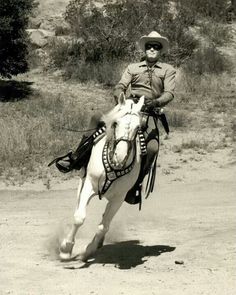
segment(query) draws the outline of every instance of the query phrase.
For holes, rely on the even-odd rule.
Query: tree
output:
[[[27,45],[28,43],[28,37],[26,31],[28,25],[29,17],[33,10],[37,6],[35,0],[8,0],[6,1],[0,1],[0,76],[10,78],[15,75],[26,72],[28,69],[28,61],[27,63],[28,49]]]

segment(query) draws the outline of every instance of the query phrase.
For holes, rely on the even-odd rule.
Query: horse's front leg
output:
[[[82,184],[79,186],[77,196],[78,194],[78,202],[74,215],[74,221],[70,230],[67,236],[62,242],[60,246],[60,259],[63,261],[71,259],[71,256],[73,248],[75,241],[75,237],[78,230],[83,224],[86,217],[86,209],[87,205],[91,198],[95,195],[91,181],[87,178],[86,178],[84,182],[84,185]]]
[[[100,248],[103,246],[103,242],[105,238],[105,236],[109,229],[110,224],[113,218],[121,206],[124,200],[124,198],[123,197],[117,198],[117,196],[113,199],[108,202],[105,211],[103,215],[102,220],[98,227],[98,230],[95,235],[92,241],[90,242],[86,248],[85,252],[80,255],[81,256],[81,260],[85,261],[89,258],[94,255],[98,248]]]

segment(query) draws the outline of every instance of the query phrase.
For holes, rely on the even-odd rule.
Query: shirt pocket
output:
[[[153,76],[157,76],[155,77],[162,79],[160,80],[164,81],[165,75],[165,73],[164,72],[159,70],[155,70],[153,74],[155,75]]]
[[[132,78],[132,82],[136,84],[147,84],[149,80],[148,77],[148,73],[147,75],[146,71],[140,71],[135,73],[134,73]]]
[[[165,76],[163,72],[154,71],[153,76],[153,81],[154,81],[159,85],[163,87],[164,87],[164,82]]]

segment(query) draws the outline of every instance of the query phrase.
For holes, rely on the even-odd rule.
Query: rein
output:
[[[133,144],[131,143],[136,141],[135,140],[135,139],[137,135],[137,133],[136,133],[133,141],[131,141],[128,137],[128,132],[121,137],[117,139],[116,140],[115,127],[114,129],[114,133],[113,138],[114,136],[113,146],[112,148],[113,150],[114,151],[117,145],[122,141],[126,142],[128,146],[128,151],[124,161],[126,163],[127,160],[132,149]],[[130,111],[128,112],[127,112],[121,117],[127,116],[125,115],[130,115],[139,117],[139,115],[135,113],[133,113]],[[113,156],[114,156],[114,152],[113,152]]]
[[[90,131],[94,131],[98,129],[97,128],[87,129],[83,130],[73,129],[62,126],[61,129],[73,132],[78,132],[83,133],[84,132],[85,133]]]
[[[115,168],[113,169],[117,169],[115,167],[116,165],[112,160],[113,157],[115,156],[114,151],[116,147],[119,143],[123,141],[127,143],[128,147],[127,155],[125,156],[124,163],[126,163],[126,162],[129,157],[130,153],[132,149],[132,147],[135,148],[135,140],[137,135],[135,135],[135,139],[132,141],[129,140],[125,138],[121,138],[117,140],[115,140],[112,148],[108,154],[110,156],[109,159],[110,164]],[[110,147],[108,142],[108,151],[109,151],[109,147]]]

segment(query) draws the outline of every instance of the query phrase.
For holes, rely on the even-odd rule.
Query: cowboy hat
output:
[[[162,46],[161,52],[163,53],[167,52],[169,47],[169,43],[168,39],[162,36],[158,33],[156,31],[152,31],[149,35],[142,36],[139,41],[139,45],[141,49],[141,50],[145,52],[145,45],[148,43],[157,42],[161,44]]]

